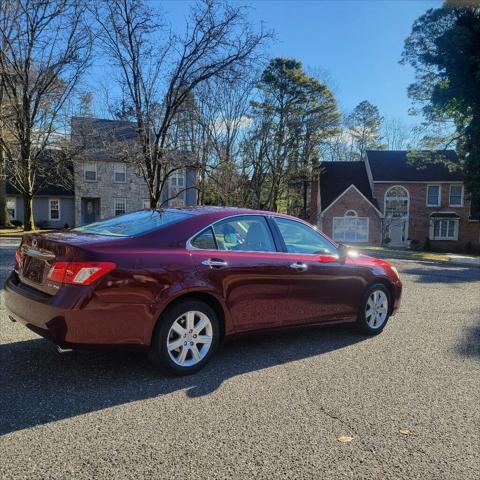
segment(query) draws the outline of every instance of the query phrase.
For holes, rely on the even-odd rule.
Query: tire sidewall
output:
[[[156,365],[162,367],[170,373],[177,375],[188,375],[196,372],[204,367],[214,353],[218,346],[220,334],[219,322],[215,311],[207,304],[203,302],[195,300],[184,300],[168,308],[160,317],[152,341],[150,356]],[[187,312],[192,310],[202,312],[208,317],[212,324],[213,336],[211,345],[207,354],[200,362],[193,366],[187,367],[182,367],[176,364],[171,358],[168,352],[167,345],[167,340],[170,329],[173,323],[182,315]]]
[[[388,322],[390,317],[391,307],[391,296],[389,290],[384,284],[376,283],[369,286],[366,291],[361,305],[361,309],[359,313],[357,324],[358,327],[362,332],[374,335],[381,333],[385,327]],[[367,323],[366,316],[366,305],[369,298],[372,293],[377,290],[381,290],[387,296],[388,304],[388,309],[387,316],[385,320],[382,325],[378,328],[373,328]]]

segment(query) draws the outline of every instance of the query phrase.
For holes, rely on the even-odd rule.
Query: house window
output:
[[[84,180],[88,182],[96,182],[97,180],[97,166],[96,162],[85,162],[84,165]]]
[[[124,163],[114,163],[114,183],[126,183],[126,164]]]
[[[400,186],[393,186],[386,191],[385,198],[385,215],[389,217],[404,217],[408,215],[409,205],[409,200],[408,191],[404,187]]]
[[[459,206],[459,207],[463,206],[463,185],[450,185],[449,196],[449,205],[452,206]]]
[[[431,237],[432,240],[458,240],[458,234],[459,224],[458,219],[440,218],[435,218],[432,222],[432,228],[433,234]]]
[[[14,197],[10,197],[6,199],[6,209],[8,217],[11,221],[16,219],[16,198]]]
[[[60,220],[60,200],[58,199],[49,199],[49,220],[53,221],[58,220]]]
[[[170,184],[172,188],[174,188],[181,189],[185,187],[185,173],[180,170],[175,172],[170,175]]]
[[[334,240],[344,242],[356,243],[357,242],[368,242],[369,234],[369,221],[368,217],[358,217],[356,212],[353,210],[348,210],[343,217],[333,217],[333,227],[332,231]]]
[[[170,185],[169,190],[169,200],[168,205],[171,207],[182,207],[185,205],[186,195],[185,182],[186,184],[185,171],[179,170],[171,174],[169,178]]]
[[[113,200],[114,214],[116,216],[121,215],[126,213],[126,198],[114,198]]]
[[[427,188],[427,206],[431,207],[435,207],[440,206],[440,201],[441,189],[440,185],[428,185]]]

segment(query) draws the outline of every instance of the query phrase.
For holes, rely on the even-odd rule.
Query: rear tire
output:
[[[370,286],[365,293],[356,324],[357,328],[362,332],[372,335],[376,335],[382,332],[388,321],[391,310],[391,299],[390,294],[386,286],[379,283],[377,283]]]
[[[195,373],[204,367],[214,353],[218,346],[220,334],[219,322],[215,312],[208,304],[197,300],[184,300],[167,309],[159,318],[153,337],[149,353],[149,358],[155,366],[160,367],[172,374],[181,376]]]

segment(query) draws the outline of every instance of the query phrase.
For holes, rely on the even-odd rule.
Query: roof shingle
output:
[[[460,181],[464,181],[464,173],[459,169],[450,171],[445,162],[452,164],[459,164],[459,160],[455,151],[449,150],[438,152],[420,152],[422,159],[422,166],[417,166],[406,160],[408,151],[369,150],[366,153],[373,179],[373,181],[387,181],[398,182],[407,181],[411,182]]]

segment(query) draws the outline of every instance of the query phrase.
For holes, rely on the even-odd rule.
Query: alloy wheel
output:
[[[199,311],[188,311],[177,318],[173,323],[169,331],[167,338],[167,350],[170,357],[174,363],[182,367],[190,367],[199,363],[207,354],[210,349],[213,338],[213,330],[212,323],[207,315]]]
[[[385,322],[387,318],[388,314],[388,298],[385,292],[381,290],[374,290],[370,295],[367,301],[365,309],[365,318],[368,325],[373,329],[377,329],[381,327]]]

